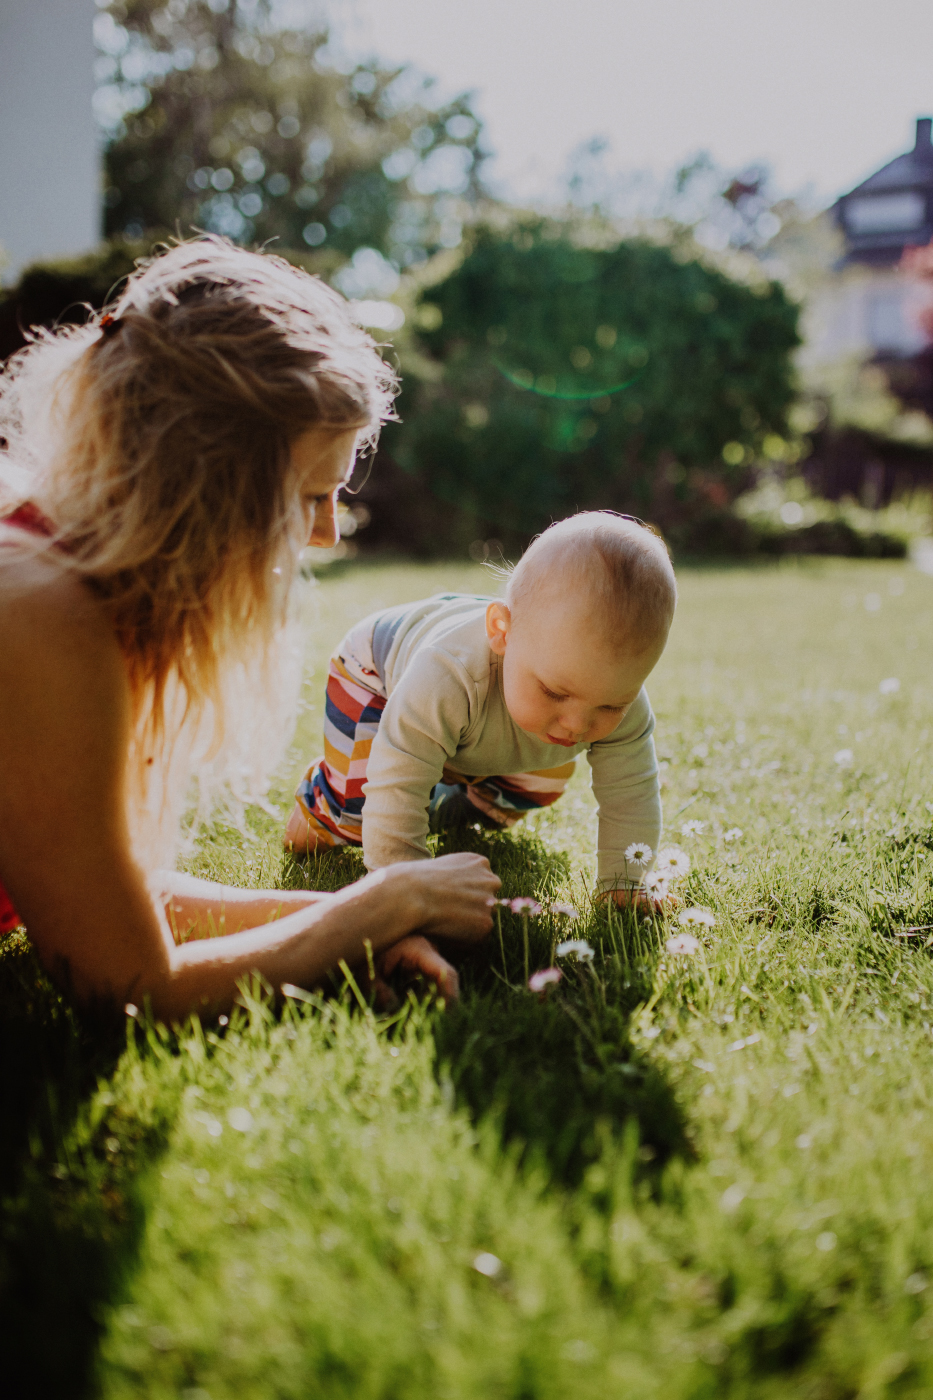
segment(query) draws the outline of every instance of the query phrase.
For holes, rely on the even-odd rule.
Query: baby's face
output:
[[[619,656],[608,646],[584,608],[572,602],[526,609],[514,623],[505,604],[492,603],[487,611],[487,632],[492,650],[503,657],[504,700],[516,725],[546,742],[568,747],[605,738],[618,726],[662,653],[665,638],[659,639],[655,647],[636,656]]]

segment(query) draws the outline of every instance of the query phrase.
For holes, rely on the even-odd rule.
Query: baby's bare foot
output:
[[[324,843],[312,826],[300,805],[296,803],[285,828],[283,844],[285,850],[301,858],[321,850],[330,849],[329,845]]]

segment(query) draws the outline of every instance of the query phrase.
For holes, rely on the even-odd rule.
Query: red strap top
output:
[[[21,528],[30,533],[46,536],[51,536],[54,529],[51,521],[31,502],[25,502],[12,512],[0,518],[0,523]]]
[[[53,528],[50,521],[31,502],[27,502],[8,515],[2,518],[2,523],[15,526],[35,534],[50,536]],[[4,888],[0,882],[0,936],[7,934],[23,923]]]
[[[14,929],[21,925],[22,921],[16,911],[3,886],[0,883],[0,936],[10,933]]]

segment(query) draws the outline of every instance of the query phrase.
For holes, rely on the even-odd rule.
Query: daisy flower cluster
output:
[[[527,897],[494,899],[494,904],[507,909],[523,918],[540,916],[546,914],[571,920],[577,920],[580,916],[579,911],[573,905],[556,901],[544,906],[533,898]]]
[[[501,898],[494,900],[493,904],[509,910],[523,919],[536,918],[545,914],[569,921],[580,919],[579,909],[569,903],[554,901],[545,906],[531,897],[520,896],[512,898]],[[548,967],[534,972],[528,979],[528,990],[543,997],[551,986],[557,985],[564,975],[558,967]],[[570,939],[557,944],[556,957],[561,958],[572,956],[579,962],[589,962],[595,957],[595,951],[587,941],[582,939]]]
[[[669,894],[673,880],[688,875],[690,868],[690,857],[678,846],[668,846],[659,850],[653,869],[647,872],[642,879],[642,889],[655,900],[660,902]],[[634,842],[624,852],[627,863],[645,869],[655,855],[650,846],[643,842]]]
[[[579,962],[591,962],[595,955],[595,951],[586,939],[576,939],[559,942],[556,948],[556,957],[561,958],[572,956]]]
[[[560,969],[553,967],[548,967],[535,972],[531,976],[528,981],[528,990],[538,994],[546,992],[549,986],[558,984],[561,980],[563,975]]]
[[[691,956],[698,952],[701,945],[696,933],[691,931],[710,930],[715,927],[716,920],[711,910],[702,907],[692,906],[680,912],[679,921],[682,931],[666,940],[665,947],[668,953],[677,956]]]
[[[675,955],[693,955],[700,949],[700,941],[693,935],[685,931],[666,940],[665,947],[668,953]]]
[[[543,912],[543,906],[537,901],[529,897],[518,897],[510,899],[500,899],[496,901],[500,906],[508,908],[514,913],[522,917],[539,917]]]
[[[686,927],[711,928],[715,927],[715,918],[711,911],[705,908],[694,906],[683,910],[679,917],[679,922]]]
[[[564,940],[556,945],[555,955],[559,959],[571,957],[579,963],[591,963],[596,952],[586,939]],[[537,971],[530,976],[527,984],[530,991],[543,997],[551,986],[556,985],[563,979],[563,973],[559,968],[552,966]]]

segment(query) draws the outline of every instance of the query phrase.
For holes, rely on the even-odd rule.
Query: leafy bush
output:
[[[121,282],[133,271],[136,259],[150,252],[150,243],[116,240],[80,257],[34,264],[26,269],[13,287],[0,291],[0,361],[24,345],[24,331],[31,327],[73,323],[84,324],[87,305],[99,309],[118,291]]]
[[[759,550],[764,553],[833,555],[856,558],[880,558],[897,559],[907,557],[907,541],[888,532],[858,529],[843,519],[817,521],[801,528],[764,533],[759,542]]]
[[[736,374],[729,393],[700,410],[697,389],[671,393],[670,412],[664,412],[663,386],[675,376],[677,355],[688,355],[688,336],[665,338],[647,310],[628,321],[628,339],[607,321],[597,320],[589,351],[578,328],[584,316],[603,315],[622,278],[610,265],[607,299],[597,302],[601,287],[567,280],[562,287],[583,291],[577,311],[568,295],[553,319],[562,336],[546,341],[543,328],[553,303],[531,287],[503,303],[514,320],[498,346],[474,332],[483,319],[478,286],[459,283],[461,269],[424,297],[415,315],[423,322],[443,316],[440,327],[420,330],[419,341],[440,362],[436,384],[420,358],[402,353],[404,373],[403,424],[389,427],[379,461],[358,497],[371,517],[363,542],[365,548],[387,548],[421,556],[465,553],[479,533],[512,551],[553,515],[591,503],[631,510],[659,522],[681,554],[829,553],[863,557],[902,557],[904,539],[877,530],[877,522],[839,521],[793,530],[731,509],[734,494],[749,481],[745,458],[778,419],[734,403],[746,381]],[[87,307],[102,308],[153,244],[150,240],[114,240],[81,257],[32,265],[13,287],[0,292],[0,361],[22,346],[26,327],[84,321]],[[598,271],[608,257],[631,268],[663,267],[656,299],[671,298],[685,269],[665,250],[640,244],[595,254]],[[758,311],[768,302],[693,263],[687,270],[703,279],[693,304],[707,293],[709,276],[738,294],[738,307]],[[592,398],[590,390],[604,386],[630,363],[648,355],[630,388]],[[693,466],[725,430],[735,432],[728,455],[743,460]],[[521,386],[527,364],[535,365],[535,388],[553,366],[554,391],[532,393]],[[559,362],[562,344],[592,355],[584,370]],[[572,268],[578,250],[564,240],[556,252]],[[449,328],[468,325],[473,318],[473,343]],[[631,326],[649,324],[641,342],[633,339]],[[499,351],[511,344],[518,372]],[[302,264],[315,265],[314,255],[289,253]],[[552,393],[584,393],[582,398],[553,398]],[[637,288],[640,301],[651,302],[644,287]],[[701,338],[703,322],[688,333]],[[561,444],[554,435],[576,433]],[[504,327],[493,321],[499,341]]]
[[[88,306],[98,310],[118,295],[126,278],[134,271],[138,260],[154,253],[170,235],[153,233],[137,240],[114,239],[78,257],[31,264],[12,287],[0,288],[0,362],[25,344],[24,332],[33,326],[50,327],[65,324],[84,324]],[[280,250],[282,255],[313,270],[321,256]]]
[[[776,282],[745,286],[675,248],[627,240],[610,247],[582,247],[565,227],[541,219],[512,231],[478,228],[468,256],[450,276],[424,294],[416,313],[422,347],[437,368],[410,386],[403,407],[403,424],[386,435],[387,446],[404,469],[459,513],[462,529],[526,538],[554,518],[584,507],[614,508],[657,520],[673,537],[699,515],[721,516],[747,480],[746,464],[769,438],[786,433],[786,416],[794,395],[791,353],[799,343],[797,309]]]

